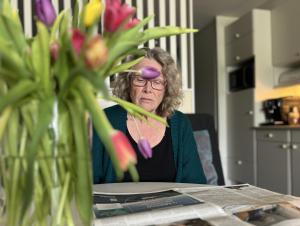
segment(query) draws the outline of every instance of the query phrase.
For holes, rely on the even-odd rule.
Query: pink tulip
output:
[[[80,55],[81,51],[85,41],[85,34],[83,33],[78,29],[73,29],[72,32],[72,36],[71,38],[72,44],[76,54],[79,55]]]
[[[85,51],[85,61],[88,68],[92,69],[96,69],[100,67],[104,64],[105,64],[108,58],[108,50],[106,46],[105,42],[101,36],[100,35],[96,35],[88,41]]]
[[[116,153],[118,159],[120,164],[120,167],[122,171],[126,171],[127,170],[129,165],[131,164],[135,164],[137,163],[137,159],[136,154],[133,148],[129,142],[125,134],[120,131],[116,130],[114,130],[112,134],[112,140]]]
[[[139,19],[135,18],[131,19],[130,19],[128,23],[125,25],[125,29],[129,29],[137,25],[140,21]]]
[[[136,11],[135,8],[131,7],[127,4],[126,3],[122,4],[120,0],[106,0],[106,7],[104,15],[104,26],[106,31],[111,33],[116,31],[120,26],[120,25],[128,20],[134,15]],[[136,23],[135,19],[133,23],[132,21],[128,26],[124,24],[128,28],[136,24]]]

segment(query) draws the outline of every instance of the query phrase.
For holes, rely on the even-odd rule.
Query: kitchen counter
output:
[[[298,125],[270,125],[256,126],[252,128],[254,129],[258,129],[256,130],[265,129],[300,129],[300,124]]]

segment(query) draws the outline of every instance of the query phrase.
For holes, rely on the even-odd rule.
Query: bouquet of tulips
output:
[[[150,40],[164,36],[192,32],[196,30],[173,27],[159,27],[142,30],[153,16],[140,20],[134,18],[135,8],[116,0],[98,0],[84,1],[81,10],[77,1],[72,16],[69,8],[57,14],[50,0],[35,0],[37,34],[30,39],[25,36],[17,11],[11,7],[9,0],[2,0],[0,5],[0,185],[5,192],[4,208],[0,209],[0,223],[10,226],[31,225],[74,225],[71,201],[75,198],[78,212],[83,225],[90,225],[92,218],[92,182],[87,120],[90,117],[97,132],[109,152],[118,178],[122,178],[123,172],[129,170],[134,180],[139,180],[135,169],[136,157],[125,135],[113,129],[97,101],[99,97],[117,102],[132,114],[143,119],[144,114],[166,123],[163,119],[151,114],[132,104],[109,95],[105,80],[109,76],[129,69],[142,58],[121,64],[128,54],[144,54],[138,46]],[[155,77],[157,73],[150,68],[144,68],[139,72],[142,77]],[[103,34],[96,33],[100,20],[103,20],[104,28]]]

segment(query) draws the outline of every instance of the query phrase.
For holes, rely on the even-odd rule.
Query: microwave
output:
[[[252,88],[255,88],[255,79],[254,62],[254,58],[251,59],[239,65],[238,68],[230,72],[229,73],[229,90],[230,92],[234,92]]]

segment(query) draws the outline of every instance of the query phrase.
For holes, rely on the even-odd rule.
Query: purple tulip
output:
[[[145,159],[152,158],[152,150],[150,145],[147,139],[143,138],[140,138],[138,141],[138,148],[140,152],[143,156]]]
[[[161,73],[160,71],[153,67],[147,66],[143,67],[140,71],[140,74],[142,78],[147,79],[153,79],[159,76]]]
[[[35,8],[38,19],[43,22],[46,26],[51,27],[54,22],[56,18],[56,13],[53,5],[51,1],[52,0],[36,0],[35,3]]]

